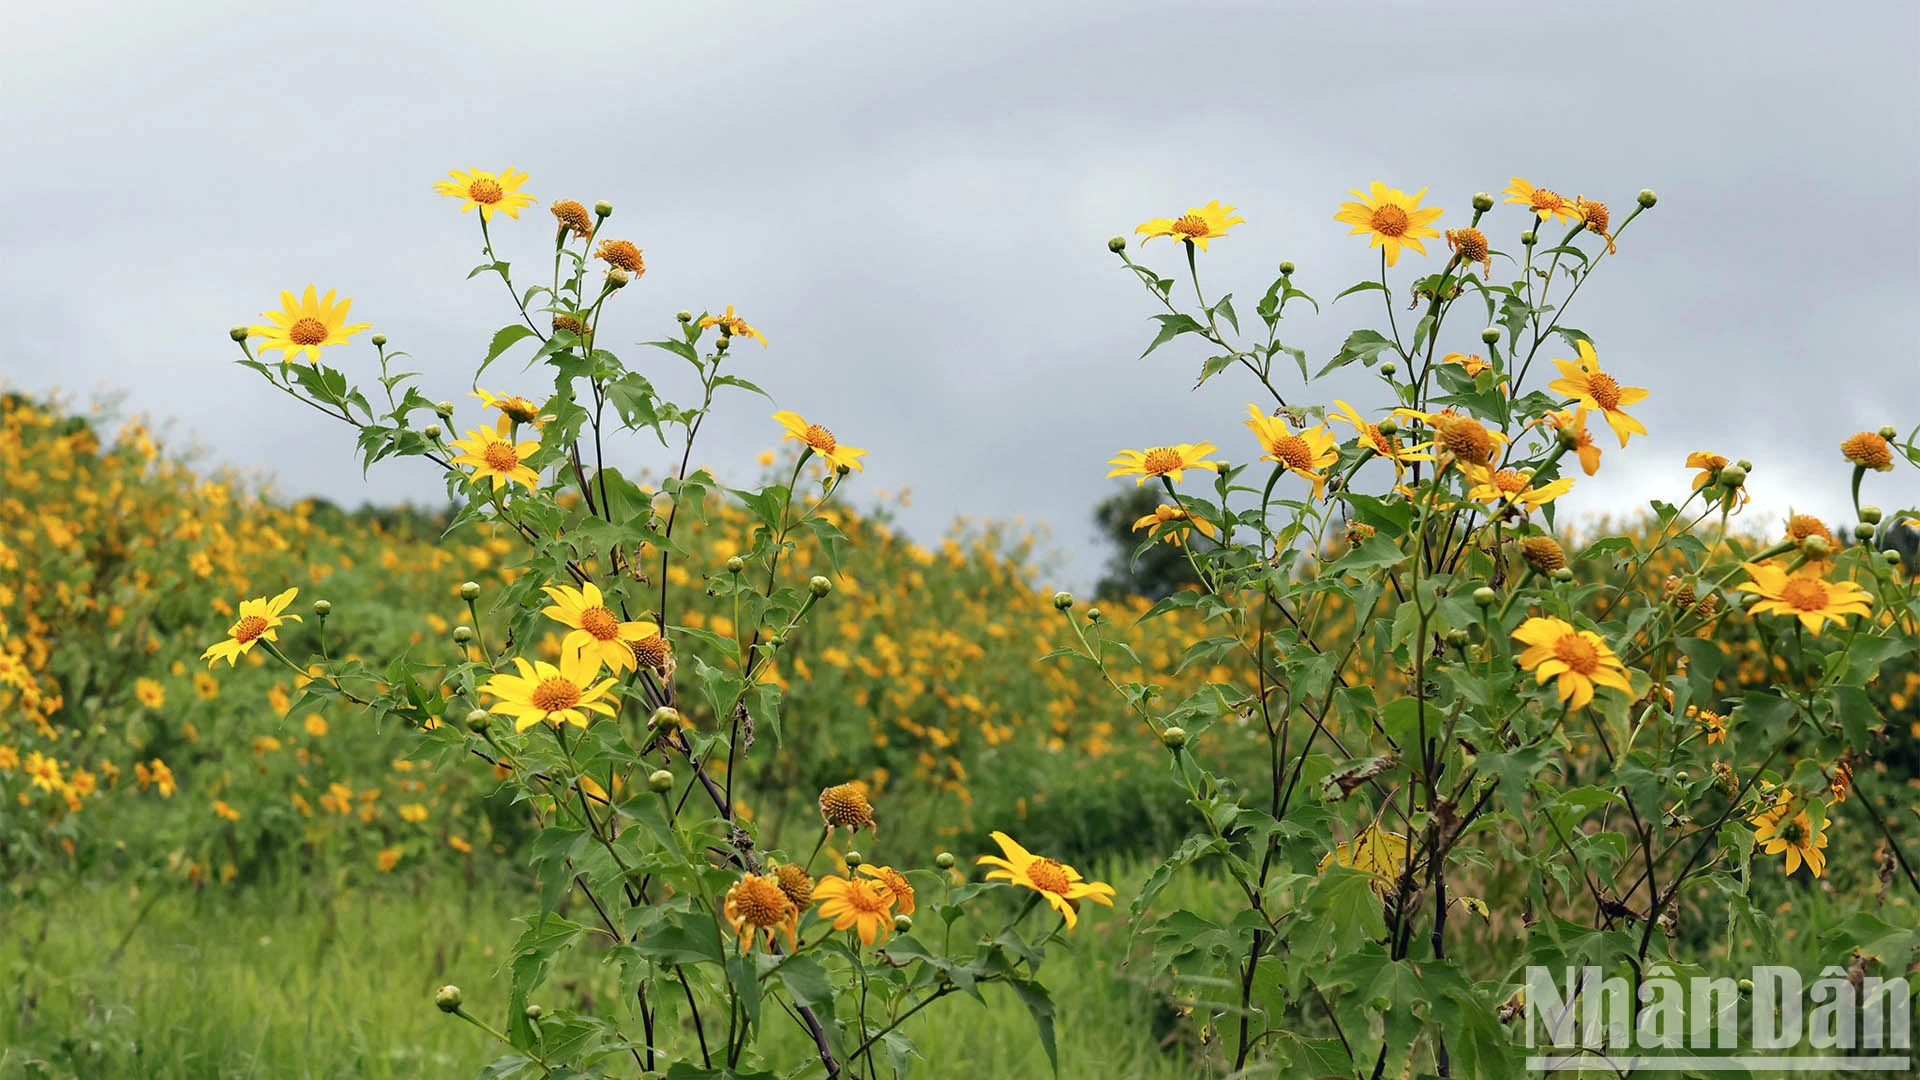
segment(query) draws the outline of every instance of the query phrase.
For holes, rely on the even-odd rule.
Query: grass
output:
[[[31,1077],[192,1079],[471,1077],[502,1051],[485,1034],[434,1009],[432,990],[444,982],[459,984],[474,1014],[497,1022],[505,1007],[505,945],[518,931],[509,918],[532,905],[505,887],[473,889],[459,880],[425,878],[378,892],[284,885],[139,897],[126,888],[71,891],[55,904],[0,914],[8,962],[0,1008],[0,1080]],[[1147,1018],[1163,1012],[1143,985],[1144,964],[1128,966],[1125,910],[1090,912],[1072,941],[1041,973],[1055,996],[1062,1080],[1164,1080],[1192,1075],[1178,1045],[1163,1047]],[[1010,995],[989,989],[986,1007],[961,998],[929,1011],[904,1029],[920,1048],[919,1076],[1051,1077],[1028,1013]],[[578,954],[558,968],[541,995],[552,1004],[610,1010],[618,973]],[[775,1021],[764,1044],[777,1068],[804,1062],[807,1044]],[[1143,870],[1110,869],[1115,884],[1143,877]]]

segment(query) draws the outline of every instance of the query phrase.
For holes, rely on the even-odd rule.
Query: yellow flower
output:
[[[1355,427],[1360,445],[1377,455],[1393,462],[1397,477],[1403,472],[1406,463],[1432,460],[1431,454],[1419,453],[1402,447],[1397,437],[1383,433],[1377,425],[1364,419],[1352,406],[1343,400],[1335,399],[1334,403],[1336,410],[1329,418]]]
[[[1457,252],[1463,264],[1480,263],[1483,267],[1483,280],[1490,280],[1491,267],[1490,250],[1487,238],[1481,230],[1471,227],[1445,230],[1445,238],[1450,249]]]
[[[1647,434],[1646,429],[1640,422],[1622,411],[1622,407],[1640,402],[1648,396],[1648,391],[1642,388],[1621,386],[1610,376],[1600,370],[1596,353],[1588,339],[1580,339],[1578,343],[1579,359],[1575,361],[1552,360],[1564,376],[1549,383],[1549,389],[1574,399],[1584,408],[1600,410],[1624,448],[1630,434]]]
[[[193,683],[196,695],[203,700],[215,700],[219,695],[219,682],[206,672],[196,672],[193,677]],[[183,735],[192,731],[192,724],[188,723],[183,729]]]
[[[1573,483],[1571,478],[1561,478],[1539,487],[1533,487],[1531,477],[1513,469],[1494,470],[1486,466],[1467,465],[1461,470],[1471,483],[1467,497],[1481,503],[1491,505],[1507,502],[1519,504],[1531,513],[1569,491]]]
[[[660,628],[652,621],[622,621],[607,607],[602,592],[590,580],[579,589],[566,586],[548,586],[543,590],[554,603],[543,609],[543,614],[573,629],[563,640],[561,646],[564,655],[582,655],[617,672],[631,670],[636,662],[634,651],[627,643],[658,636]]]
[[[465,440],[451,440],[448,445],[463,452],[451,459],[451,464],[473,466],[471,480],[476,483],[491,477],[496,492],[510,481],[518,483],[530,491],[535,490],[539,482],[538,473],[523,463],[541,447],[537,441],[509,442],[492,428],[468,429]]]
[[[1542,223],[1557,216],[1571,225],[1583,222],[1582,212],[1576,203],[1549,189],[1535,187],[1523,178],[1513,177],[1509,188],[1502,193],[1508,196],[1506,203],[1530,206]]]
[[[765,348],[768,343],[763,333],[746,322],[743,317],[736,315],[732,305],[728,305],[723,315],[705,315],[699,321],[699,326],[704,329],[719,326],[730,336],[744,336],[758,340]]]
[[[1705,732],[1707,745],[1721,744],[1725,742],[1727,731],[1727,718],[1722,714],[1690,704],[1685,711],[1685,715],[1699,723]]]
[[[531,663],[520,657],[512,658],[519,675],[495,673],[481,689],[484,693],[499,699],[489,711],[513,718],[516,731],[524,731],[543,721],[559,726],[563,722],[583,728],[589,726],[589,712],[611,717],[617,713],[617,707],[605,697],[616,681],[612,677],[594,683],[599,664],[578,653],[564,654],[558,667],[543,661]]]
[[[1595,685],[1614,688],[1630,695],[1632,691],[1626,669],[1599,634],[1578,629],[1558,618],[1531,617],[1513,632],[1513,637],[1529,647],[1516,659],[1524,669],[1534,672],[1538,684],[1556,678],[1559,698],[1577,708],[1587,705],[1593,698]]]
[[[1387,187],[1383,182],[1374,181],[1367,195],[1355,189],[1349,192],[1361,201],[1343,203],[1334,220],[1355,226],[1349,235],[1371,234],[1370,247],[1383,246],[1387,265],[1395,266],[1403,245],[1421,254],[1426,254],[1421,238],[1438,238],[1441,232],[1428,226],[1444,213],[1437,207],[1421,208],[1419,204],[1426,191],[1424,187],[1410,197],[1401,189]]]
[[[1489,429],[1473,418],[1456,413],[1449,407],[1433,414],[1406,408],[1394,409],[1395,415],[1427,424],[1433,434],[1431,442],[1415,449],[1432,449],[1441,453],[1442,469],[1454,459],[1477,465],[1485,465],[1491,461],[1497,449],[1508,441],[1503,434]]]
[[[200,657],[211,667],[220,659],[226,659],[231,667],[236,663],[238,656],[250,652],[259,640],[277,641],[277,628],[287,620],[302,621],[298,614],[285,614],[285,610],[297,594],[297,588],[289,588],[273,598],[256,598],[243,601],[239,608],[237,620],[230,627],[227,638],[207,648]]]
[[[1323,871],[1334,862],[1375,876],[1372,888],[1384,897],[1407,868],[1409,849],[1407,838],[1402,834],[1386,830],[1375,823],[1370,825],[1351,841],[1338,843],[1333,851],[1323,857],[1316,869]]]
[[[1114,889],[1104,882],[1083,881],[1079,870],[1051,858],[1034,855],[1003,832],[995,831],[990,834],[1002,850],[1004,857],[985,855],[977,858],[977,864],[997,867],[985,875],[988,880],[1003,880],[1013,885],[1032,889],[1046,900],[1048,904],[1063,916],[1070,931],[1077,925],[1077,904],[1083,898],[1111,907]]]
[[[1803,861],[1815,878],[1822,877],[1826,859],[1823,850],[1828,844],[1827,830],[1823,828],[1816,833],[1804,805],[1790,819],[1786,813],[1791,808],[1791,798],[1783,790],[1781,798],[1770,810],[1753,819],[1755,842],[1763,845],[1764,854],[1775,855],[1785,852],[1788,877],[1796,873]]]
[[[830,919],[836,931],[855,929],[863,944],[870,946],[886,938],[893,929],[892,912],[895,901],[891,893],[879,883],[857,878],[830,876],[821,879],[815,884],[814,895],[820,902],[819,914],[822,919]]]
[[[304,729],[310,736],[315,738],[324,737],[328,731],[327,721],[317,713],[307,715],[304,721]]]
[[[212,805],[214,813],[220,818],[231,821],[238,821],[242,815],[224,800],[215,800]]]
[[[159,682],[150,678],[140,678],[136,680],[135,689],[136,698],[143,705],[149,708],[158,709],[164,706],[166,698],[165,689]]]
[[[1698,491],[1718,482],[1721,472],[1730,462],[1723,456],[1706,452],[1693,452],[1688,455],[1685,462],[1686,467],[1700,469],[1693,479],[1692,490]],[[1743,484],[1740,488],[1726,494],[1715,493],[1715,498],[1734,499],[1732,507],[1736,512],[1750,501],[1751,497]]]
[[[1249,403],[1246,425],[1255,435],[1265,452],[1261,459],[1278,463],[1287,471],[1309,480],[1312,485],[1312,498],[1321,499],[1326,480],[1325,469],[1339,460],[1334,437],[1323,427],[1317,426],[1297,433],[1292,432],[1283,418],[1265,413],[1255,405]]]
[[[420,823],[426,821],[429,815],[427,807],[422,804],[415,803],[402,805],[397,812],[403,821],[410,823]]]
[[[631,242],[623,239],[602,240],[595,252],[595,256],[607,262],[611,268],[623,271],[635,277],[644,275],[646,268],[642,250]]]
[[[502,415],[515,423],[532,423],[537,426],[551,417],[543,417],[540,413],[540,406],[528,398],[514,395],[496,395],[484,389],[477,389],[470,395],[482,401],[484,407],[498,409]]]
[[[1582,220],[1587,231],[1597,234],[1606,240],[1608,254],[1616,253],[1617,249],[1613,235],[1609,231],[1610,211],[1604,203],[1587,199],[1582,195],[1577,195],[1574,201],[1575,210]]]
[[[535,202],[533,195],[518,190],[528,176],[511,167],[498,174],[478,169],[468,171],[454,170],[449,173],[449,179],[436,182],[433,189],[442,195],[463,200],[462,213],[476,206],[480,208],[483,221],[489,221],[496,211],[517,219],[519,209]]]
[[[1203,460],[1207,455],[1218,450],[1212,443],[1152,447],[1144,451],[1125,449],[1107,463],[1115,467],[1106,476],[1111,477],[1133,475],[1138,477],[1137,486],[1150,477],[1170,477],[1172,481],[1179,482],[1187,469],[1201,469],[1217,472],[1220,463]]]
[[[1569,441],[1586,475],[1595,476],[1600,463],[1601,451],[1592,438],[1586,424],[1587,408],[1580,407],[1571,411],[1561,410],[1550,412],[1542,419],[1551,425],[1559,437]]]
[[[400,860],[402,853],[400,849],[395,847],[389,847],[377,852],[377,869],[383,873],[392,871]]]
[[[1863,431],[1846,438],[1840,445],[1846,459],[1860,468],[1878,471],[1890,471],[1893,467],[1893,456],[1890,441],[1877,432]]]
[[[783,889],[774,874],[756,874],[748,873],[728,889],[725,897],[723,913],[739,939],[742,953],[749,952],[761,934],[765,934],[770,952],[774,947],[776,930],[784,932],[790,947],[797,948],[795,933],[799,910]]]
[[[858,869],[858,873],[871,878],[892,898],[897,912],[911,916],[915,909],[915,890],[905,874],[889,866],[868,864],[862,864]]]
[[[873,809],[869,801],[867,787],[863,781],[856,780],[824,788],[818,798],[818,806],[824,822],[830,831],[843,827],[848,829],[850,835],[862,828],[877,832]]]
[[[322,297],[316,297],[316,288],[310,283],[298,299],[289,291],[281,292],[281,310],[262,312],[270,325],[248,326],[248,337],[263,339],[258,347],[261,353],[277,348],[283,351],[282,364],[304,355],[306,361],[318,363],[323,348],[344,343],[346,339],[368,328],[369,323],[346,325],[351,298],[342,298],[335,303],[336,290],[330,290]]]
[[[1149,239],[1161,236],[1171,237],[1197,245],[1201,250],[1207,250],[1209,239],[1224,237],[1231,226],[1244,222],[1243,218],[1231,216],[1236,207],[1229,205],[1223,207],[1217,199],[1202,207],[1189,208],[1186,213],[1176,219],[1162,218],[1153,219],[1138,226],[1135,231]]]
[[[1138,518],[1132,525],[1132,532],[1147,529],[1159,529],[1159,537],[1164,543],[1176,545],[1183,543],[1187,535],[1196,527],[1205,535],[1211,538],[1217,534],[1214,526],[1203,518],[1195,518],[1185,509],[1169,505],[1160,505],[1154,512]]]
[[[1768,563],[1744,563],[1743,567],[1752,579],[1738,586],[1738,591],[1754,593],[1761,598],[1750,606],[1749,611],[1755,614],[1777,614],[1798,618],[1811,633],[1818,634],[1828,619],[1843,624],[1849,615],[1870,615],[1872,599],[1865,590],[1852,581],[1828,582],[1816,572],[1789,573],[1784,567]]]
[[[790,411],[779,411],[771,417],[787,429],[783,438],[800,442],[811,452],[821,457],[834,469],[847,468],[863,472],[863,466],[859,459],[867,454],[865,450],[839,443],[831,431],[821,425],[808,423],[804,418]]]

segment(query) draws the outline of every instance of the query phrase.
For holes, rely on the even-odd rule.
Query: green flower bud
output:
[[[434,999],[436,1005],[442,1012],[453,1013],[460,1009],[462,1002],[462,993],[457,986],[449,984],[439,987],[435,994]]]
[[[1869,541],[1873,539],[1876,533],[1876,527],[1872,524],[1863,521],[1856,524],[1854,531],[1855,538],[1862,541]]]
[[[814,597],[824,597],[832,591],[833,583],[826,576],[816,575],[809,579],[808,585],[809,591]]]
[[[606,280],[607,287],[611,290],[617,290],[624,287],[631,282],[631,275],[623,269],[615,267],[608,270]]]
[[[1056,610],[1066,611],[1074,604],[1074,598],[1070,592],[1058,591],[1052,595],[1052,603]]]
[[[1490,345],[1496,344],[1500,340],[1502,333],[1501,329],[1496,326],[1488,326],[1481,333],[1481,338],[1484,343]]]
[[[1749,978],[1741,978],[1737,983],[1739,991],[1742,996],[1751,996],[1754,991],[1754,982]]]
[[[716,352],[725,352],[730,346],[731,340],[730,336],[723,334],[715,341],[714,346]]]
[[[467,581],[460,586],[459,593],[461,599],[470,603],[479,597],[482,588],[477,582]]]
[[[1382,435],[1391,436],[1397,434],[1400,429],[1396,419],[1390,415],[1382,418],[1376,426]]]
[[[544,1014],[544,1008],[538,1004],[528,1004],[524,1010],[525,1017],[530,1021],[537,1021],[541,1019]]]
[[[844,857],[846,863],[849,868],[856,868],[862,864],[864,860],[860,852],[856,851],[848,851]]]
[[[1470,634],[1466,629],[1457,627],[1449,630],[1445,637],[1447,644],[1455,648],[1465,648],[1471,640]]]
[[[1892,549],[1886,549],[1880,553],[1882,560],[1890,566],[1898,566],[1902,560],[1901,554],[1898,550]]]
[[[1477,192],[1472,197],[1471,204],[1474,210],[1483,213],[1488,211],[1494,206],[1494,200],[1491,194],[1484,192]]]
[[[910,932],[913,926],[913,921],[911,917],[905,914],[895,914],[893,918],[893,924],[896,931],[901,933]]]
[[[472,641],[475,636],[474,630],[469,626],[462,624],[454,627],[452,634],[452,638],[456,643],[464,645]]]
[[[322,619],[326,618],[332,610],[331,602],[324,599],[314,601],[312,606],[315,614]]]
[[[677,727],[681,721],[681,715],[675,708],[668,706],[661,706],[652,713],[649,723],[654,728]]]
[[[1290,260],[1286,260],[1279,263],[1278,267],[1279,273],[1283,276],[1290,276],[1295,272],[1296,268],[1295,264]]]
[[[1737,489],[1743,485],[1747,477],[1747,470],[1736,463],[1722,468],[1719,473],[1718,480],[1721,485],[1730,489]]]
[[[674,785],[674,776],[671,771],[663,769],[653,771],[649,776],[648,781],[649,788],[654,792],[663,794],[670,791]]]
[[[1887,425],[1878,429],[1878,434],[1883,438],[1889,440],[1897,439],[1898,431],[1893,425]]]
[[[377,348],[383,348],[389,342],[387,336],[383,334],[373,334],[370,339],[371,343]]]
[[[1475,589],[1472,595],[1473,601],[1482,608],[1489,608],[1497,602],[1498,596],[1494,589],[1485,585]]]
[[[613,206],[608,200],[600,200],[595,203],[593,208],[596,216],[603,218],[610,216],[613,211]]]
[[[694,317],[690,311],[686,310],[681,310],[676,315],[676,319],[683,324],[687,324],[692,322]]]
[[[449,418],[453,415],[454,408],[453,403],[446,401],[439,401],[434,406],[434,411],[443,418]]]
[[[483,733],[488,730],[490,721],[490,713],[484,709],[476,708],[471,710],[466,714],[465,723],[468,729],[476,734]]]
[[[935,858],[935,864],[939,869],[946,870],[952,869],[956,865],[957,859],[951,852],[939,852]]]
[[[1564,583],[1572,581],[1574,576],[1570,567],[1563,566],[1553,571],[1550,576],[1555,581]]]
[[[1537,233],[1533,230],[1529,229],[1522,232],[1519,238],[1524,246],[1534,246],[1537,242]]]
[[[1398,369],[1396,363],[1392,361],[1386,361],[1379,364],[1379,369],[1384,376],[1391,378],[1396,374]]]
[[[1656,193],[1651,189],[1643,189],[1638,193],[1637,200],[1639,205],[1644,208],[1652,208],[1657,202],[1658,198]]]
[[[743,572],[746,564],[743,558],[739,556],[733,556],[728,558],[725,565],[727,572],[734,574],[739,574]]]
[[[1168,726],[1161,731],[1160,738],[1164,746],[1173,750],[1178,750],[1184,747],[1188,741],[1188,733],[1182,728],[1178,726]]]
[[[1864,522],[1877,525],[1882,519],[1883,513],[1880,507],[1872,505],[1860,507],[1859,513],[1860,519]]]
[[[242,325],[235,325],[230,328],[229,334],[232,340],[238,343],[246,341],[250,335],[249,327]]]
[[[1098,623],[1102,617],[1101,609],[1097,607],[1092,607],[1087,610],[1086,615],[1087,620],[1091,623]]]
[[[430,440],[439,440],[443,433],[439,425],[435,424],[431,424],[423,429],[423,434]]]
[[[1750,474],[1754,468],[1754,464],[1749,460],[1744,458],[1739,460],[1735,463],[1741,468]]]
[[[1826,537],[1814,533],[1800,540],[1800,551],[1811,558],[1821,558],[1831,553],[1831,545]]]
[[[1118,253],[1123,252],[1127,246],[1127,241],[1124,236],[1115,235],[1108,242],[1108,247],[1111,252]]]

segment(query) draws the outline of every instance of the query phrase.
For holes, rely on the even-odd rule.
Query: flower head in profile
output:
[[[595,230],[595,226],[586,207],[576,200],[559,200],[550,205],[550,210],[556,221],[556,243],[564,242],[568,232],[583,238],[590,237]]]
[[[995,831],[990,834],[1002,851],[1002,856],[984,855],[977,858],[977,864],[996,867],[985,875],[988,880],[1001,880],[1015,886],[1032,889],[1063,917],[1069,930],[1077,926],[1078,902],[1085,899],[1111,907],[1114,888],[1104,882],[1084,881],[1078,870],[1055,859],[1033,854],[1003,832]]]
[[[631,643],[659,636],[659,627],[649,620],[623,621],[607,606],[603,595],[595,583],[587,581],[578,589],[566,585],[544,587],[544,591],[554,604],[543,609],[543,614],[572,629],[561,642],[562,655],[580,654],[616,672],[631,670],[638,663]]]
[[[1143,484],[1147,478],[1166,477],[1177,483],[1181,480],[1185,470],[1203,470],[1218,472],[1221,463],[1205,460],[1207,455],[1216,451],[1217,447],[1211,443],[1200,443],[1153,447],[1143,450],[1124,449],[1107,462],[1114,468],[1107,474],[1108,478],[1131,475],[1138,477],[1136,485]]]
[[[854,930],[863,944],[869,946],[886,939],[893,929],[894,897],[880,882],[860,877],[827,876],[820,879],[814,886],[814,897],[819,903],[818,912],[821,918],[830,920],[836,931]]]
[[[1859,468],[1880,471],[1890,471],[1893,467],[1893,455],[1890,441],[1877,432],[1861,431],[1847,438],[1840,444],[1845,458]]]
[[[858,873],[870,878],[892,898],[896,912],[911,916],[915,910],[915,889],[904,873],[890,866],[864,863],[858,867]]]
[[[748,324],[744,318],[736,314],[733,306],[729,304],[722,315],[705,315],[699,321],[699,326],[704,329],[717,326],[722,328],[724,333],[730,336],[748,337],[758,341],[766,348],[768,341],[762,332]]]
[[[1529,474],[1513,469],[1493,469],[1487,466],[1467,465],[1462,470],[1470,483],[1468,498],[1487,505],[1510,503],[1521,506],[1531,513],[1571,490],[1573,479],[1563,477],[1535,487]]]
[[[1323,427],[1317,426],[1294,433],[1284,418],[1266,413],[1253,404],[1249,404],[1247,426],[1254,434],[1264,451],[1261,459],[1275,462],[1287,471],[1306,479],[1312,484],[1312,498],[1321,499],[1326,481],[1325,469],[1339,460],[1335,438]]]
[[[518,674],[495,673],[480,690],[498,700],[489,711],[512,718],[516,731],[524,731],[543,721],[557,726],[565,722],[584,729],[590,724],[590,713],[610,717],[617,714],[616,704],[607,698],[615,678],[594,681],[600,666],[592,659],[579,653],[563,654],[559,665],[513,657]]]
[[[798,946],[795,937],[799,911],[775,875],[747,873],[725,893],[723,914],[739,940],[742,953],[749,952],[761,935],[765,936],[769,952],[774,948],[776,931],[785,933],[790,949]]]
[[[1748,608],[1753,614],[1776,614],[1796,618],[1813,634],[1819,634],[1827,621],[1844,624],[1849,615],[1865,616],[1871,614],[1871,597],[1862,587],[1852,581],[1828,581],[1810,565],[1797,572],[1789,572],[1785,567],[1771,563],[1744,563],[1743,567],[1751,579],[1737,587],[1738,591],[1752,593],[1760,598]]]
[[[509,168],[498,174],[479,169],[450,171],[448,179],[433,184],[435,191],[445,196],[462,200],[461,213],[479,207],[483,221],[489,221],[496,212],[517,219],[519,210],[535,201],[532,195],[519,190],[528,175],[515,169]]]
[[[501,415],[515,424],[527,423],[539,426],[552,417],[542,416],[539,404],[525,397],[514,395],[496,395],[484,389],[477,389],[470,396],[479,399],[485,408],[498,409]]]
[[[1523,668],[1534,673],[1538,684],[1557,679],[1557,691],[1561,700],[1578,709],[1591,702],[1596,686],[1610,687],[1628,694],[1632,692],[1626,669],[1602,637],[1596,633],[1578,629],[1561,619],[1550,617],[1531,617],[1512,633],[1513,638],[1528,646],[1516,660]]]
[[[1202,207],[1189,208],[1186,213],[1177,218],[1156,218],[1138,226],[1135,231],[1149,239],[1165,236],[1191,243],[1206,251],[1209,239],[1224,237],[1231,226],[1245,222],[1243,218],[1232,216],[1235,206],[1223,206],[1217,199]]]
[[[807,450],[823,459],[833,468],[863,471],[863,466],[859,459],[867,455],[865,450],[839,443],[832,431],[821,425],[810,423],[792,411],[780,411],[772,416],[786,430],[782,440],[800,441]]]
[[[540,444],[536,441],[511,442],[494,428],[469,429],[464,440],[451,440],[448,445],[462,453],[450,459],[452,464],[472,467],[471,480],[476,483],[491,478],[496,492],[510,481],[519,483],[529,491],[536,490],[539,480],[538,473],[523,463],[538,451]]]
[[[1508,196],[1505,202],[1527,206],[1535,212],[1542,223],[1557,217],[1570,224],[1582,223],[1582,212],[1574,200],[1570,200],[1550,189],[1536,187],[1522,177],[1512,177],[1510,186],[1502,193]]]
[[[1353,406],[1343,400],[1334,399],[1335,410],[1328,419],[1349,425],[1355,429],[1360,446],[1393,463],[1397,477],[1403,472],[1407,463],[1432,460],[1432,455],[1402,446],[1397,436],[1384,433],[1377,424],[1366,420]]]
[[[1490,250],[1488,240],[1482,231],[1473,227],[1445,230],[1445,238],[1450,250],[1455,251],[1463,264],[1480,264],[1483,268],[1483,280],[1490,280],[1491,269]]]
[[[1730,464],[1724,456],[1702,451],[1697,451],[1689,454],[1685,461],[1686,467],[1701,470],[1693,477],[1692,490],[1699,491],[1719,483],[1722,471]],[[1725,491],[1710,491],[1707,496],[1710,502],[1718,502],[1726,508],[1736,513],[1751,500],[1750,494],[1742,483],[1740,487]]]
[[[595,250],[594,256],[609,264],[610,268],[619,270],[635,277],[643,275],[646,269],[643,251],[630,241],[622,239],[602,240]]]
[[[310,284],[298,299],[290,290],[281,292],[281,310],[262,312],[269,324],[248,326],[248,337],[261,339],[258,347],[261,352],[277,349],[283,351],[282,364],[301,358],[317,365],[323,348],[345,343],[348,338],[365,330],[370,324],[346,324],[352,299],[342,297],[336,302],[336,290],[330,290],[323,296],[317,296],[315,286]]]
[[[1193,516],[1189,511],[1181,507],[1162,504],[1155,511],[1139,518],[1132,524],[1132,531],[1155,530],[1160,540],[1165,543],[1175,545],[1183,544],[1190,533],[1196,528],[1205,536],[1212,539],[1216,534],[1216,528],[1203,518]]]
[[[1648,391],[1642,388],[1620,386],[1614,378],[1601,370],[1592,343],[1584,338],[1578,341],[1579,358],[1575,361],[1560,359],[1552,360],[1563,376],[1551,382],[1548,389],[1574,399],[1583,408],[1600,411],[1619,439],[1621,447],[1626,446],[1630,434],[1647,434],[1643,424],[1623,411],[1624,407],[1647,399]]]
[[[1606,241],[1608,254],[1617,253],[1617,247],[1613,236],[1609,230],[1610,220],[1610,209],[1603,203],[1593,200],[1588,200],[1581,194],[1574,199],[1575,210],[1583,221],[1586,230],[1600,236]]]
[[[1574,452],[1586,475],[1591,476],[1595,475],[1600,464],[1601,450],[1594,442],[1586,424],[1587,408],[1581,407],[1572,410],[1560,410],[1549,412],[1543,419],[1560,439]]]
[[[227,637],[206,649],[201,656],[211,668],[219,659],[226,659],[231,668],[237,661],[238,656],[250,652],[259,641],[273,642],[277,640],[277,628],[289,620],[302,621],[299,615],[285,612],[299,591],[295,586],[271,598],[255,598],[242,601]]]
[[[1403,246],[1425,255],[1422,239],[1440,237],[1440,232],[1429,225],[1445,212],[1437,207],[1420,208],[1419,204],[1425,193],[1425,187],[1409,197],[1403,190],[1374,181],[1367,194],[1354,189],[1350,193],[1360,201],[1343,203],[1334,220],[1354,226],[1349,235],[1370,235],[1370,247],[1383,247],[1387,266],[1395,265]]]

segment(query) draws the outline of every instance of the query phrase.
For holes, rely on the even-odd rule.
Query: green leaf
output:
[[[487,353],[475,374],[476,384],[480,375],[497,359],[515,344],[529,337],[536,336],[534,330],[523,324],[511,324],[500,329],[494,336]]]
[[[1054,1005],[1046,988],[1038,982],[1009,976],[1008,983],[1026,1007],[1035,1024],[1041,1042],[1055,1075],[1058,1076],[1058,1057],[1054,1021]]]
[[[1170,313],[1153,316],[1161,325],[1158,335],[1141,355],[1145,357],[1162,345],[1183,334],[1204,332],[1204,326],[1188,315],[1177,313]]]

